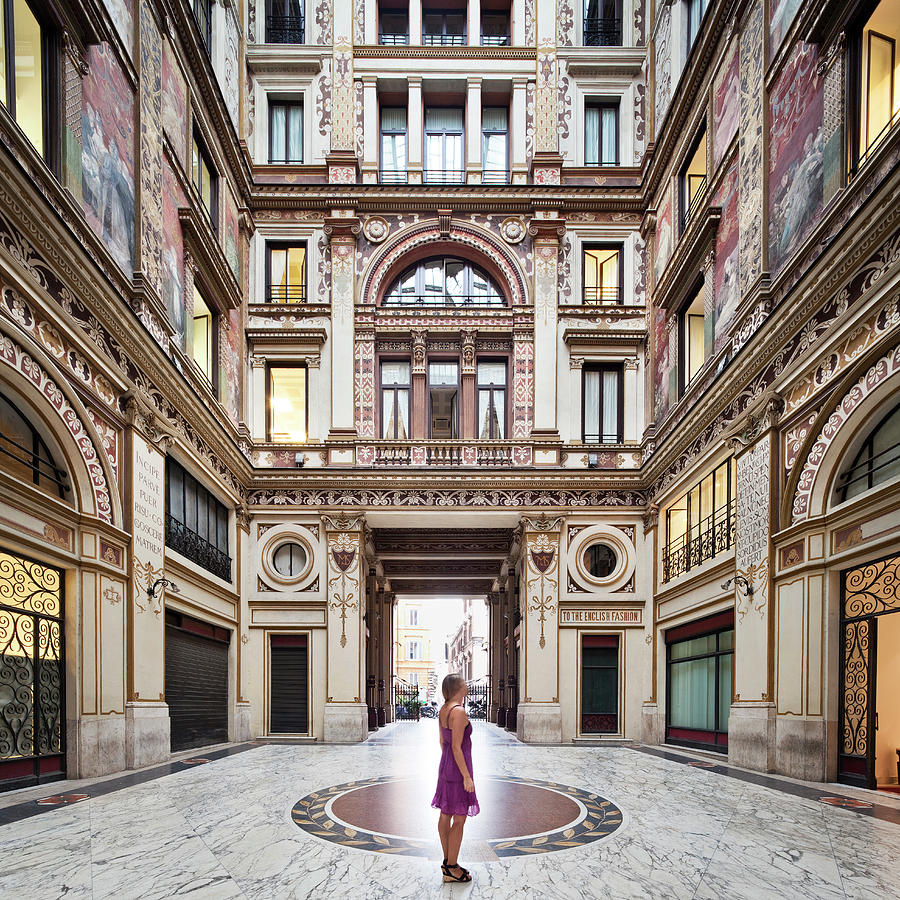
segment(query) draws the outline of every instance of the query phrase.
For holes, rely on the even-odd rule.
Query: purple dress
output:
[[[475,792],[465,792],[463,785],[463,779],[453,754],[451,729],[442,727],[439,721],[443,742],[442,754],[439,767],[436,792],[431,805],[447,815],[475,816],[480,810]],[[470,775],[474,777],[471,752],[471,737],[472,725],[468,723],[464,732],[461,748]]]

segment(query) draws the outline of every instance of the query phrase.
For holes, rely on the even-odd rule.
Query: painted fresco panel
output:
[[[228,327],[224,329],[223,338],[220,342],[220,369],[222,381],[222,390],[220,394],[224,401],[224,405],[229,414],[236,423],[240,418],[241,379],[240,370],[240,351],[242,332],[241,309],[230,310],[227,316]]]
[[[667,188],[660,206],[656,227],[656,242],[654,260],[654,276],[657,283],[662,275],[673,249],[673,233],[671,191]]]
[[[118,34],[131,56],[133,50],[133,44],[134,16],[132,0],[105,0],[104,4],[113,22]]]
[[[817,222],[822,208],[823,188],[823,125],[824,105],[822,81],[817,73],[818,54],[813,46],[798,42],[773,89],[771,99],[769,263],[771,271],[777,272],[786,260],[799,246]]]
[[[712,203],[722,209],[722,216],[716,236],[716,258],[714,275],[715,293],[715,349],[719,349],[725,341],[728,327],[733,319],[740,300],[738,236],[738,227],[737,166],[733,165],[723,180]]]
[[[666,3],[657,9],[658,25],[655,40],[655,127],[658,134],[671,99],[672,88],[671,65],[671,13],[670,8]]]
[[[227,260],[236,278],[240,279],[239,227],[237,205],[231,190],[226,188],[224,243],[223,249]]]
[[[186,123],[187,113],[187,86],[175,56],[174,48],[169,41],[164,46],[162,66],[162,119],[163,129],[182,163],[186,165],[187,157]]]
[[[669,338],[667,326],[667,314],[665,310],[655,309],[653,314],[654,378],[654,418],[658,423],[666,414],[669,407],[669,374],[671,367],[669,356]]]
[[[91,46],[87,52],[88,74],[82,79],[82,205],[87,221],[104,242],[122,269],[130,275],[133,271],[135,202],[134,197],[134,95],[109,45],[104,43]]]
[[[226,7],[225,26],[225,51],[222,89],[226,105],[233,124],[237,130],[239,122],[239,73],[240,69],[239,58],[239,49],[240,45],[238,27],[235,17],[236,13],[235,9]]]
[[[724,63],[717,77],[714,88],[713,168],[717,168],[724,158],[726,150],[736,134],[740,115],[740,80],[737,48],[735,46]]]
[[[185,310],[184,297],[184,265],[182,232],[177,209],[189,206],[179,181],[167,162],[164,169],[163,213],[164,217],[163,282],[163,300],[166,305],[171,323],[177,334],[183,335]]]
[[[776,55],[785,36],[792,24],[801,4],[801,0],[773,0],[770,6],[770,49],[772,57]]]

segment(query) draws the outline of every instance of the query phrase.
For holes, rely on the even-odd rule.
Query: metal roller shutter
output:
[[[308,734],[308,700],[307,643],[306,636],[296,635],[284,635],[271,637],[271,698],[270,711],[271,733]]]
[[[228,741],[228,643],[224,638],[230,632],[167,611],[165,665],[166,693],[171,725],[171,750],[176,751]]]

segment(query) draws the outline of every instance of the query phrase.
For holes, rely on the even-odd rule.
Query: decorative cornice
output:
[[[407,46],[362,45],[354,47],[353,54],[356,59],[424,59],[433,60],[446,59],[499,60],[536,60],[536,49],[530,48],[464,46]]]
[[[213,238],[209,224],[193,207],[183,207],[178,210],[184,240],[186,265],[189,257],[212,293],[206,300],[215,304],[221,310],[240,309],[242,302],[241,287],[225,258],[221,247]]]
[[[692,288],[694,282],[692,272],[701,270],[706,264],[706,258],[714,244],[721,217],[721,207],[709,207],[694,215],[680,238],[653,295],[654,306],[661,309],[670,309],[678,305],[686,292]]]

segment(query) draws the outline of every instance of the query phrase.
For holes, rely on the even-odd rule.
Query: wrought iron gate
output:
[[[395,720],[419,720],[421,703],[419,696],[419,687],[397,678],[394,688]]]
[[[62,573],[58,569],[0,550],[0,790],[22,787],[62,778],[65,774],[65,753],[63,720],[64,698],[64,667]]]
[[[838,778],[840,782],[868,788],[875,788],[876,672],[878,620],[883,615],[900,611],[900,556],[893,556],[844,571],[841,582],[841,680]]]
[[[489,700],[489,687],[486,681],[468,682],[467,712],[470,719],[487,719]]]

